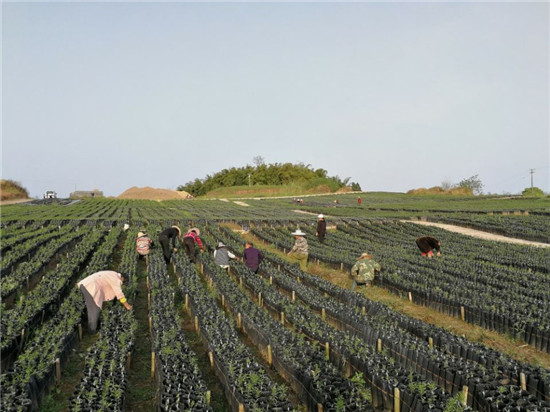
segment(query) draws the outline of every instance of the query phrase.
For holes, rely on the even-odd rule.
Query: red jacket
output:
[[[189,233],[188,231],[184,237],[184,239],[187,238],[191,238],[198,244],[199,248],[199,249],[203,249],[203,246],[201,241],[199,237],[195,232],[191,231]]]

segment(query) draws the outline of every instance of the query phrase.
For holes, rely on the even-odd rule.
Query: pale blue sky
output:
[[[222,169],[252,164],[254,156],[262,156],[267,163],[302,162],[360,183],[365,191],[401,191],[453,182],[478,174],[490,193],[518,193],[530,184],[529,169],[535,168],[534,184],[549,193],[549,3],[384,2],[266,3],[50,2],[2,2],[2,177],[19,181],[36,197],[51,189],[66,197],[74,189],[99,189],[115,197],[133,185],[171,188]]]

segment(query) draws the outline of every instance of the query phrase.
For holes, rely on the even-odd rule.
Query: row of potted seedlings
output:
[[[176,256],[176,263],[180,278],[180,285],[182,293],[186,298],[186,305],[194,317],[198,331],[208,347],[211,364],[225,389],[225,394],[233,410],[266,411],[287,411],[295,410],[288,400],[286,387],[273,381],[265,369],[254,357],[247,346],[240,340],[234,323],[219,306],[202,283],[194,265],[181,256]]]
[[[303,334],[287,328],[283,314],[278,321],[265,308],[262,308],[229,278],[226,273],[214,263],[212,257],[203,255],[205,273],[212,279],[221,296],[222,302],[242,326],[251,340],[265,353],[267,347],[268,359],[278,372],[292,387],[309,410],[373,410],[370,395],[361,379],[349,380],[327,359],[325,350],[316,343],[311,341]]]
[[[342,289],[318,277],[299,270],[297,266],[289,264],[273,254],[267,253],[269,260],[293,275],[299,282],[273,268],[270,272],[279,276],[273,276],[273,281],[289,292],[293,291],[317,311],[324,310],[342,325],[374,344],[380,335],[392,346],[395,359],[405,362],[405,367],[412,367],[426,378],[439,382],[451,393],[461,390],[464,385],[471,386],[468,402],[474,406],[484,404],[486,396],[481,393],[484,387],[477,384],[505,386],[501,382],[516,388],[515,392],[528,400],[533,405],[541,405],[539,401],[548,401],[550,383],[548,370],[518,362],[498,352],[479,344],[474,344],[445,330],[405,316],[391,310],[382,304],[370,301],[361,294]],[[373,337],[367,333],[368,329],[377,331]],[[232,237],[231,233],[224,229],[225,236]],[[523,391],[519,390],[523,374]]]
[[[189,410],[204,411],[211,410],[209,406],[208,391],[198,367],[196,354],[191,350],[181,327],[181,320],[178,315],[174,300],[175,292],[170,282],[165,262],[160,250],[153,249],[148,257],[148,280],[150,307],[149,313],[152,338],[153,368],[158,387],[158,409],[163,411],[180,410]]]
[[[34,331],[32,336],[25,344],[23,351],[9,370],[1,375],[0,395],[0,410],[5,411],[26,411],[37,410],[44,396],[50,388],[60,377],[60,370],[67,360],[71,351],[74,347],[81,332],[81,323],[85,305],[80,291],[76,286],[61,303],[58,309],[51,318]],[[111,232],[97,248],[86,267],[79,278],[83,279],[95,272],[105,268],[117,245],[121,229],[114,228]]]
[[[125,392],[127,385],[127,368],[134,342],[137,323],[132,312],[125,309],[116,300],[112,302],[105,302],[101,317],[100,337],[87,352],[84,370],[82,378],[75,388],[70,400],[70,411],[121,411],[124,403]],[[135,243],[136,231],[129,231],[127,235],[119,265],[118,272],[130,280],[124,288],[124,292],[128,300],[132,300],[135,293],[135,280],[137,269],[137,256],[135,252]]]

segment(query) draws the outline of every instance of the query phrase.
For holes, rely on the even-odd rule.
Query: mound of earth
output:
[[[10,180],[0,179],[0,200],[5,201],[17,201],[26,200],[29,198],[28,191],[17,182]]]
[[[123,199],[134,199],[157,200],[157,201],[164,200],[184,199],[191,198],[190,193],[183,191],[179,191],[167,189],[147,187],[140,188],[138,187],[131,187],[125,191],[120,195],[116,198]]]
[[[446,195],[458,195],[469,196],[473,195],[472,189],[464,187],[456,187],[445,190],[438,186],[437,186],[427,189],[426,188],[412,189],[407,192],[407,194],[416,195],[435,195],[439,194]]]

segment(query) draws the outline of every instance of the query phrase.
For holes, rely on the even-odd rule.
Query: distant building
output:
[[[95,189],[91,191],[77,191],[73,192],[70,194],[70,198],[74,199],[91,198],[99,197],[103,197],[103,192],[98,190],[99,189]]]
[[[53,199],[57,198],[57,193],[54,191],[46,191],[43,196],[44,199]]]

